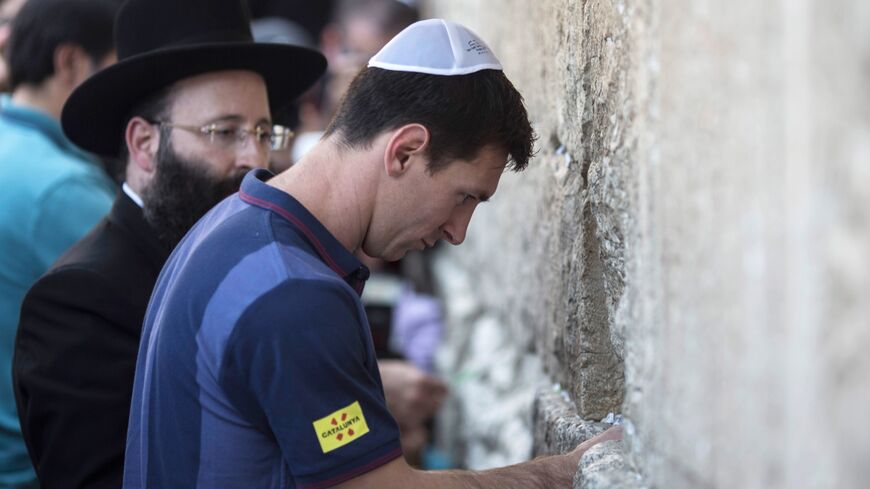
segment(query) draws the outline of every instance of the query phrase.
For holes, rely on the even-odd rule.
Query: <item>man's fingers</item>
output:
[[[576,456],[580,456],[593,446],[604,441],[615,440],[621,440],[623,437],[623,427],[620,425],[614,425],[603,432],[581,443],[573,452]]]
[[[621,440],[624,434],[622,425],[614,425],[602,433],[593,438],[593,440],[597,440],[597,442],[601,442],[611,440]]]
[[[603,432],[585,441],[582,445],[589,447],[602,442],[612,440],[621,440],[623,437],[623,427],[620,425],[614,425]]]

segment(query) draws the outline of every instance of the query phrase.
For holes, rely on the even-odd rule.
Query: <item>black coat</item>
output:
[[[147,305],[158,275],[170,251],[159,243],[138,206],[121,191],[108,216],[63,255],[30,289],[23,302],[13,361],[13,383],[23,435],[42,488],[121,488],[125,443],[135,366],[141,329]]]

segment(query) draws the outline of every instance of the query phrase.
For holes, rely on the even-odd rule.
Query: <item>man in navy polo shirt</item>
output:
[[[247,174],[239,193],[221,203],[200,220],[174,251],[158,280],[146,317],[137,366],[128,436],[124,486],[128,488],[330,488],[499,488],[568,487],[580,457],[595,439],[569,453],[484,473],[414,471],[402,460],[398,427],[386,407],[370,334],[359,298],[369,271],[351,254],[354,249],[388,260],[400,259],[409,249],[423,249],[441,239],[460,245],[475,207],[494,193],[504,169],[523,170],[530,156],[534,137],[521,98],[484,42],[464,27],[437,19],[413,24],[382,49],[354,81],[322,141],[296,165],[275,177],[263,169]],[[612,429],[598,440],[620,437]]]

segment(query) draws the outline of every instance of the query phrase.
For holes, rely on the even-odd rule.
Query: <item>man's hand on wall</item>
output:
[[[580,458],[588,449],[597,444],[605,441],[614,440],[621,440],[623,437],[623,425],[614,425],[602,433],[594,437],[587,440],[576,447],[570,454],[571,456],[575,457],[578,464]]]

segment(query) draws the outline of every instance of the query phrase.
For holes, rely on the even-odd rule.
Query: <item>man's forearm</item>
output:
[[[614,427],[584,442],[568,454],[543,457],[527,462],[511,466],[479,472],[467,471],[419,471],[410,468],[401,457],[381,467],[338,486],[334,489],[524,489],[566,489],[570,487],[581,456],[594,445],[603,441],[622,439],[622,427]]]
[[[462,471],[428,472],[426,477],[436,483],[434,487],[445,488],[492,489],[566,489],[570,487],[578,464],[578,454],[543,457],[524,463],[480,472]]]
[[[380,468],[335,487],[335,489],[513,489],[566,489],[570,487],[580,454],[575,451],[570,454],[544,457],[516,465],[479,472],[469,471],[421,471],[410,468],[401,457]]]

